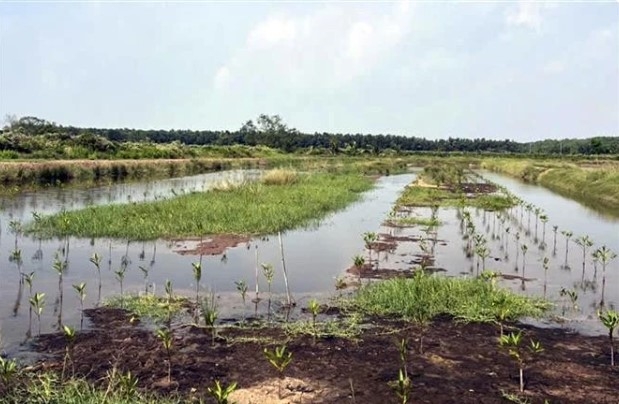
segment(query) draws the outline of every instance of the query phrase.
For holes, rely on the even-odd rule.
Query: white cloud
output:
[[[558,60],[554,60],[547,63],[543,66],[542,71],[547,74],[556,74],[561,73],[565,70],[565,66],[566,67],[564,62]]]
[[[538,2],[534,2],[526,0],[521,0],[516,7],[508,11],[506,15],[506,21],[508,25],[517,26],[521,26],[537,30],[541,29],[542,19],[540,11],[541,4]]]
[[[244,46],[218,70],[213,79],[214,88],[233,87],[244,88],[248,85],[275,83],[280,86],[292,87],[298,89],[330,88],[343,86],[360,77],[371,73],[402,41],[410,31],[412,20],[412,9],[407,1],[383,6],[378,13],[376,5],[329,4],[302,16],[288,15],[282,13],[271,15],[250,29]]]

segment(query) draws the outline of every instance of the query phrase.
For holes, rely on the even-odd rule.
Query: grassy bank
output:
[[[222,159],[210,158],[208,159],[180,159],[132,160],[81,160],[47,161],[37,162],[33,161],[11,162],[0,162],[0,182],[5,190],[17,187],[53,186],[77,183],[88,183],[115,182],[138,179],[147,179],[164,178],[198,174],[202,173],[227,169],[256,167],[265,163],[262,159],[250,158]]]
[[[361,289],[354,299],[354,305],[361,311],[368,314],[416,320],[429,320],[440,315],[448,315],[467,321],[491,322],[500,317],[501,311],[505,311],[507,317],[513,320],[527,316],[540,316],[547,306],[543,301],[516,294],[505,289],[497,288],[489,282],[480,279],[466,278],[451,278],[427,275],[420,272],[414,278],[408,279],[398,278],[371,284]]]
[[[487,159],[482,162],[482,168],[510,175],[528,182],[539,184],[565,196],[596,208],[602,206],[619,214],[619,164],[610,161],[598,162],[589,161],[574,163],[555,161],[517,160],[509,159]]]
[[[110,205],[93,207],[43,218],[37,223],[31,224],[29,231],[46,236],[56,236],[67,234],[82,237],[106,237],[139,240],[196,236],[204,234],[268,234],[310,224],[335,210],[340,209],[359,198],[361,193],[372,187],[371,179],[355,174],[342,174],[336,175],[317,173],[300,176],[294,181],[286,178],[286,185],[280,185],[276,180],[228,186],[206,192],[188,194],[165,200],[124,205]]]

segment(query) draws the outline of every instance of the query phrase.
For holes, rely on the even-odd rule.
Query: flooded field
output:
[[[455,208],[440,208],[435,212],[440,225],[432,230],[422,226],[394,228],[382,226],[399,194],[417,175],[411,173],[379,178],[373,191],[366,193],[361,201],[331,215],[312,228],[286,232],[282,238],[292,294],[300,307],[313,297],[327,297],[335,292],[336,279],[344,277],[350,284],[356,280],[354,275],[346,275],[355,255],[367,256],[362,235],[368,231],[399,239],[393,246],[377,254],[379,270],[404,271],[418,265],[422,247],[419,240],[424,239],[423,249],[431,249],[434,257],[429,269],[442,272],[449,276],[474,276],[484,268],[500,274],[495,280],[500,284],[530,295],[545,296],[556,303],[555,313],[565,325],[590,334],[603,333],[595,314],[601,299],[603,274],[601,263],[592,264],[591,252],[604,244],[614,251],[619,251],[619,218],[605,216],[539,187],[524,184],[502,176],[484,173],[487,178],[508,188],[513,194],[538,207],[549,217],[544,230],[540,221],[535,232],[535,215],[515,207],[508,216],[471,209],[471,222],[487,239],[488,255],[478,269],[476,256],[467,257],[465,231],[462,227],[462,212]],[[70,238],[67,247],[64,240],[40,240],[25,236],[18,229],[33,218],[32,213],[46,214],[79,208],[93,204],[124,203],[156,199],[180,193],[206,189],[217,181],[255,176],[256,172],[235,171],[138,184],[129,184],[89,189],[49,189],[2,199],[0,246],[0,329],[6,350],[16,350],[25,339],[31,324],[29,297],[35,293],[45,293],[45,304],[41,317],[42,333],[57,330],[59,324],[80,325],[80,298],[73,286],[86,282],[84,307],[92,307],[109,296],[120,294],[121,285],[115,273],[124,262],[127,268],[122,287],[125,293],[138,293],[146,290],[161,294],[166,280],[173,282],[175,293],[193,296],[196,287],[191,266],[199,257],[178,253],[194,247],[195,241],[130,242],[119,240]],[[234,282],[243,280],[248,284],[250,298],[255,295],[256,264],[271,263],[275,269],[273,291],[280,297],[284,290],[278,235],[241,242],[221,254],[204,257],[201,291],[214,291],[219,297],[221,317],[236,316],[255,307],[244,308]],[[612,307],[619,305],[619,259],[608,262],[605,273],[605,305]],[[55,255],[68,253],[68,266],[61,285],[54,265]],[[588,249],[584,273],[582,266],[582,248],[573,242],[582,235],[589,235],[595,244]],[[429,208],[412,208],[407,214],[428,219],[433,211]],[[89,260],[95,252],[101,257],[101,286],[95,267]],[[566,260],[566,238],[560,231],[572,231]],[[261,270],[258,278],[261,293],[267,289]],[[267,311],[264,300],[256,309],[263,314]],[[32,273],[32,290],[24,278]],[[548,270],[544,271],[543,258],[548,257]],[[522,248],[526,243],[527,249],[524,264]],[[553,226],[557,226],[555,249]]]

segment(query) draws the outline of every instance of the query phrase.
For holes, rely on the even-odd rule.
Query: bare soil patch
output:
[[[216,379],[228,383],[236,381],[240,389],[232,398],[240,403],[352,403],[353,390],[356,403],[374,403],[397,402],[396,397],[389,383],[397,378],[400,362],[396,341],[406,338],[410,342],[408,367],[412,380],[412,403],[503,403],[502,392],[517,393],[517,367],[505,351],[499,348],[497,327],[486,324],[463,324],[446,317],[437,319],[424,331],[424,353],[417,352],[420,330],[413,324],[385,319],[370,319],[357,339],[328,338],[315,341],[309,336],[290,336],[278,327],[243,328],[233,327],[220,329],[214,346],[206,329],[190,325],[175,326],[172,353],[172,383],[159,383],[166,377],[165,352],[152,330],[130,324],[128,314],[118,309],[99,308],[86,311],[94,326],[91,330],[79,333],[74,348],[75,373],[97,384],[104,383],[106,372],[114,366],[123,372],[130,371],[139,378],[139,388],[167,394],[173,391],[185,395],[188,401],[204,395],[206,390]],[[545,350],[526,369],[526,396],[533,403],[543,403],[545,398],[554,403],[617,403],[617,384],[619,367],[610,368],[608,341],[603,337],[586,337],[560,329],[545,329],[519,325],[524,330],[527,343],[529,338],[540,341]],[[41,336],[33,345],[36,350],[49,355],[37,367],[43,369],[61,369],[66,342],[61,334]],[[263,349],[285,342],[293,355],[293,359],[282,380],[264,357]]]
[[[181,255],[221,255],[229,248],[235,247],[242,243],[250,242],[250,237],[242,235],[226,234],[222,234],[220,235],[211,235],[204,238],[202,242],[197,238],[178,240],[173,240],[176,244],[175,252]],[[189,246],[190,242],[197,242],[197,244]]]

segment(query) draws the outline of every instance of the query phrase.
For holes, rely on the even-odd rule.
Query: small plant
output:
[[[173,338],[173,334],[169,328],[162,328],[156,331],[156,335],[161,341],[167,356],[167,379],[168,383],[171,383],[171,353]]]
[[[243,280],[239,280],[241,281],[236,281],[234,282],[237,290],[240,294],[242,298],[243,306],[243,316],[245,317],[246,296],[248,289],[247,283]]]
[[[292,352],[288,351],[286,346],[283,345],[279,347],[275,347],[272,351],[264,347],[264,354],[269,363],[276,369],[282,378],[285,370],[292,360]]]
[[[207,388],[208,393],[215,399],[218,404],[228,404],[228,399],[231,393],[235,391],[238,383],[234,382],[225,387],[221,384],[219,380],[215,380],[214,386]]]
[[[149,268],[147,268],[143,266],[139,266],[139,268],[143,274],[145,284],[144,293],[147,294],[148,294],[148,282]]]
[[[312,327],[313,331],[314,343],[316,342],[317,331],[316,324],[316,320],[318,315],[320,311],[320,306],[317,300],[315,299],[311,299],[308,303],[308,311],[311,313],[312,317]]]
[[[508,349],[509,355],[517,362],[519,370],[519,377],[520,393],[524,392],[524,371],[527,358],[525,357],[526,353],[525,349],[521,346],[522,338],[522,330],[517,333],[512,333],[501,336],[500,341],[500,346]],[[537,354],[543,351],[540,343],[530,340],[530,344],[528,347],[529,354]]]
[[[272,264],[266,263],[262,263],[261,265],[263,273],[264,276],[267,281],[268,287],[268,291],[270,297],[271,295],[271,287],[274,276],[274,269]]]
[[[172,314],[173,292],[173,286],[172,282],[168,279],[165,280],[164,287],[166,296],[168,313],[167,320],[168,327],[170,326],[172,318]]]
[[[85,291],[86,285],[87,284],[83,282],[79,284],[73,284],[72,286],[78,295],[80,302],[80,314],[81,312],[80,329],[84,328],[83,327],[84,311],[84,302],[86,295]]]
[[[614,355],[614,344],[613,333],[615,329],[619,326],[619,313],[614,310],[608,310],[604,313],[598,311],[598,317],[603,324],[609,331],[610,354],[611,358],[611,366],[615,366]]]
[[[357,268],[359,269],[362,268],[365,263],[365,259],[363,256],[359,255],[355,255],[353,258],[353,265]]]
[[[393,383],[393,387],[401,403],[405,404],[409,402],[411,390],[412,389],[411,382],[410,378],[404,373],[402,369],[399,370],[398,379]]]
[[[29,300],[30,304],[34,311],[37,316],[38,322],[38,335],[41,336],[41,317],[45,304],[45,293],[35,293]]]
[[[119,375],[118,382],[118,388],[121,395],[126,398],[130,399],[136,396],[137,390],[138,378],[129,371],[127,373]]]
[[[216,329],[215,324],[218,317],[218,312],[217,305],[215,299],[215,295],[211,293],[210,298],[206,297],[202,300],[202,315],[204,319],[206,326],[210,328],[211,332],[212,345],[215,345]]]
[[[565,236],[566,241],[565,248],[565,262],[564,267],[565,269],[569,269],[568,260],[569,246],[569,242],[572,236],[573,236],[573,232],[571,231],[565,231],[565,230],[560,233]]]
[[[63,361],[62,377],[63,381],[65,375],[67,363],[70,362],[73,369],[74,369],[73,361],[73,350],[76,337],[75,329],[67,325],[63,325],[62,329],[66,342],[64,362]],[[74,375],[74,370],[72,372]]]
[[[589,248],[593,246],[593,242],[589,236],[587,234],[576,239],[575,241],[582,249],[582,276],[584,280],[584,278],[586,266],[586,261],[588,247]]]
[[[118,270],[114,272],[116,277],[116,279],[119,283],[120,287],[120,291],[121,301],[124,296],[123,283],[125,276],[126,268],[124,265],[120,265],[122,266]]]
[[[377,242],[378,241],[378,237],[377,233],[373,232],[366,232],[364,233],[363,234],[363,238],[365,245],[365,246],[368,250],[368,262],[372,267],[372,257],[371,259],[372,254],[373,244]]]
[[[578,294],[576,290],[572,289],[569,289],[561,288],[560,292],[560,296],[563,297],[567,296],[571,303],[572,309],[577,310],[578,308],[577,302],[578,298]]]
[[[192,264],[192,268],[194,279],[196,282],[196,302],[195,317],[195,321],[198,322],[199,314],[199,306],[200,302],[199,291],[200,283],[202,276],[202,266],[201,262],[195,262],[193,263]]]

